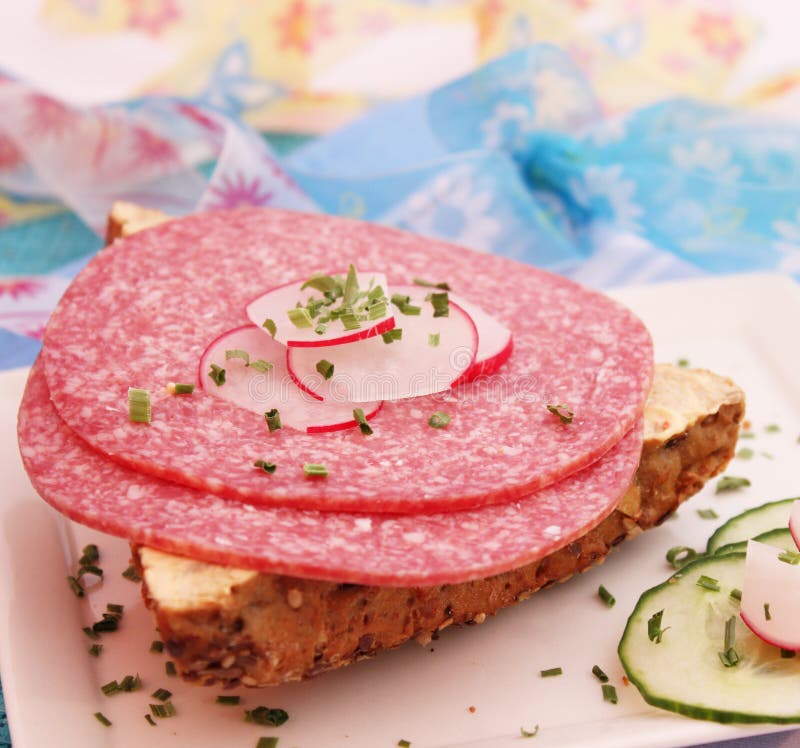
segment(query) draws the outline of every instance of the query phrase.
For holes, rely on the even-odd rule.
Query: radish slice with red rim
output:
[[[740,613],[742,619],[754,634],[769,644],[788,650],[800,650],[800,564],[787,563],[780,557],[789,558],[787,552],[759,542],[748,540]]]
[[[311,434],[340,430],[358,426],[352,411],[358,406],[369,420],[381,408],[381,401],[355,404],[347,402],[320,402],[297,388],[288,373],[285,362],[285,348],[254,326],[248,325],[224,333],[210,344],[201,358],[199,369],[200,386],[207,392],[261,415],[273,409],[278,409],[282,427],[304,430]],[[209,374],[214,365],[224,370],[224,383],[217,385]],[[272,367],[265,371],[259,361],[268,363]],[[238,354],[231,358],[225,356],[229,351]]]
[[[509,358],[513,349],[513,339],[511,331],[500,322],[478,306],[455,295],[450,294],[450,300],[454,302],[469,314],[475,324],[478,336],[478,345],[474,363],[453,385],[468,383],[480,376],[488,376],[494,374]]]
[[[385,341],[384,336],[371,338],[346,345],[327,347],[323,356],[319,350],[292,347],[287,350],[287,365],[292,377],[301,388],[320,397],[325,401],[344,402],[366,402],[380,400],[397,400],[445,391],[473,365],[478,344],[478,333],[471,317],[456,303],[450,300],[448,316],[435,317],[433,304],[425,299],[430,290],[412,286],[394,286],[391,295],[409,297],[408,306],[419,308],[419,314],[405,314],[401,309],[395,312],[396,330],[402,330],[402,336],[390,342]],[[332,374],[326,379],[320,369],[321,360],[333,365]]]
[[[304,286],[310,279],[295,281],[270,290],[250,302],[246,308],[246,316],[267,335],[271,335],[270,326],[264,324],[270,319],[275,327],[274,340],[288,347],[322,347],[353,342],[377,335],[392,329],[395,325],[394,310],[387,297],[388,291],[385,274],[373,272],[355,272],[360,296],[354,306],[364,306],[369,300],[366,294],[380,288],[386,300],[385,313],[379,315],[380,307],[374,311],[375,319],[361,319],[357,328],[348,330],[340,317],[320,323],[324,316],[332,309],[337,309],[343,300],[337,297],[328,307],[321,303],[325,300],[324,293],[318,289],[325,284],[321,282],[318,288]],[[298,302],[304,308],[313,300],[320,302],[318,313],[309,315],[308,319],[300,320],[304,327],[298,327],[288,316],[289,311],[297,309]],[[336,279],[344,286],[347,272],[328,276],[320,274],[311,277]],[[365,309],[359,316],[368,317]]]

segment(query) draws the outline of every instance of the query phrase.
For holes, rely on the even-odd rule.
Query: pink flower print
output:
[[[745,43],[745,39],[731,16],[704,12],[699,12],[691,29],[692,34],[698,38],[706,50],[711,56],[716,57],[729,64],[735,62],[743,51]]]
[[[38,293],[44,289],[44,284],[33,279],[15,279],[4,281],[0,280],[0,297],[8,295],[14,300],[18,300],[24,296],[35,297]]]
[[[247,181],[246,177],[240,171],[232,181],[226,174],[221,179],[221,185],[209,188],[217,199],[210,207],[221,209],[233,209],[241,207],[258,206],[263,206],[269,203],[273,195],[270,191],[264,190],[258,177],[253,177],[251,181]]]
[[[312,52],[316,43],[322,39],[332,36],[334,31],[331,20],[332,7],[327,4],[320,4],[315,7],[304,0],[294,0],[287,10],[286,14],[275,21],[280,35],[279,44],[280,48],[285,49],[293,48],[305,54]]]
[[[0,134],[0,172],[5,171],[11,171],[15,169],[23,163],[23,156],[9,137]]]
[[[136,126],[133,130],[133,145],[134,159],[138,164],[151,165],[159,165],[180,162],[180,155],[178,149],[172,142],[162,137],[146,127]]]
[[[77,116],[72,110],[55,99],[39,94],[30,95],[30,109],[27,121],[27,128],[29,136],[45,138],[49,136],[60,137],[73,127],[77,120]]]
[[[179,20],[181,15],[175,0],[126,0],[130,13],[126,24],[130,28],[140,29],[153,36],[158,36],[170,24]]]

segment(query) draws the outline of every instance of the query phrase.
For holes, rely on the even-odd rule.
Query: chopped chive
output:
[[[774,456],[773,454],[766,451],[762,451],[761,450],[760,455],[767,459],[772,460],[774,460]]]
[[[150,713],[144,715],[145,720],[152,726],[157,726],[157,724]]]
[[[118,604],[109,603],[106,607],[108,612],[117,614],[121,616],[124,612],[124,605]]]
[[[209,370],[208,375],[217,386],[221,386],[225,383],[226,379],[226,373],[225,369],[217,365],[212,363]]]
[[[667,629],[662,629],[662,622],[664,610],[662,609],[651,616],[647,623],[648,629],[648,637],[650,641],[656,643],[656,644],[661,643],[663,635]]]
[[[703,519],[718,519],[718,513],[713,509],[698,509],[697,512],[698,516]]]
[[[547,404],[546,407],[548,411],[557,416],[562,424],[572,424],[574,417],[574,412],[568,409],[566,405],[560,404],[555,405],[551,404]]]
[[[327,328],[327,325],[323,323],[319,323],[314,329],[315,333],[318,335],[322,335],[326,332]]]
[[[329,361],[325,359],[321,359],[316,363],[315,367],[318,373],[326,380],[330,379],[334,372],[334,365]]]
[[[610,608],[614,606],[616,601],[615,597],[601,584],[598,589],[598,595],[605,605]]]
[[[563,670],[560,666],[548,669],[542,670],[540,672],[540,677],[550,677],[559,676],[563,674]]]
[[[428,421],[428,425],[433,428],[442,429],[446,427],[451,422],[451,416],[443,411],[435,411],[430,417]]]
[[[68,585],[76,597],[83,597],[85,591],[78,578],[74,576],[67,576]]]
[[[91,639],[95,639],[95,640],[100,638],[98,633],[91,627],[82,627],[82,631]]]
[[[278,409],[274,408],[265,413],[265,419],[270,433],[282,428],[280,416]]]
[[[701,575],[696,582],[696,586],[698,586],[711,591],[719,591],[720,589],[719,583],[717,579],[710,577],[706,575]]]
[[[385,292],[381,285],[378,285],[371,288],[367,294],[367,298],[370,302],[385,301]]]
[[[149,391],[144,389],[130,387],[128,390],[129,418],[130,422],[143,423],[149,423],[152,417]]]
[[[749,479],[742,477],[724,476],[717,482],[716,489],[716,493],[733,491],[743,487],[747,487],[751,485],[751,483]]]
[[[99,657],[103,649],[103,644],[93,644],[88,650],[89,654],[94,657]]]
[[[287,310],[287,316],[294,326],[299,329],[309,328],[313,327],[313,322],[309,312],[305,307],[300,307]]]
[[[219,694],[216,699],[216,703],[224,705],[237,705],[241,702],[241,697],[237,695],[225,695]]]
[[[445,291],[450,291],[451,289],[448,283],[444,282],[431,282],[418,277],[413,278],[413,284],[418,285],[424,287],[432,288],[436,288]]]
[[[780,657],[784,659],[788,659],[796,657],[796,651],[787,649],[780,648]]]
[[[250,359],[249,353],[242,349],[230,349],[225,351],[225,356],[226,360],[236,359],[240,359],[244,361],[245,365],[249,365]]]
[[[180,383],[170,382],[167,388],[170,393],[176,395],[182,395],[190,394],[194,393],[195,385],[190,383]]]
[[[402,339],[402,328],[394,328],[382,334],[383,341],[388,344],[398,340]]]
[[[358,424],[361,431],[365,436],[373,435],[373,430],[367,421],[364,412],[362,408],[355,408],[353,411],[353,416]]]
[[[304,463],[303,468],[304,474],[308,477],[328,477],[328,470],[324,465],[312,463]]]
[[[438,347],[440,342],[440,333],[432,333],[428,335],[428,345],[432,347]]]
[[[732,588],[729,594],[729,596],[733,599],[734,599],[738,601],[741,601],[742,597],[742,593],[740,589],[736,588]]]
[[[359,288],[357,273],[355,266],[351,263],[348,268],[348,272],[344,284],[342,296],[342,306],[352,306],[358,296]]]
[[[402,314],[408,316],[417,316],[421,315],[422,307],[408,303],[403,306],[398,308]]]
[[[601,687],[604,701],[614,704],[618,704],[618,696],[616,690],[614,686],[610,684],[603,684]]]
[[[118,692],[120,688],[119,684],[116,679],[101,686],[100,689],[104,695],[109,696],[113,695]]]
[[[282,725],[289,719],[289,715],[285,710],[277,708],[268,708],[264,706],[259,706],[251,710],[245,710],[245,721],[261,725],[278,726]]]
[[[162,653],[164,650],[164,643],[159,640],[153,640],[151,643],[149,652],[154,653]]]
[[[82,550],[82,554],[78,562],[81,566],[94,564],[98,562],[100,557],[98,548],[96,544],[87,544]]]
[[[256,748],[277,748],[279,738],[274,736],[261,736],[256,744]]]
[[[755,455],[754,450],[748,447],[741,447],[736,453],[736,458],[743,459],[748,460],[746,459],[750,459]]]
[[[734,646],[735,642],[735,635],[736,617],[732,616],[725,622],[724,648],[726,652]]]
[[[436,318],[449,316],[449,296],[447,291],[440,292],[435,292],[430,294],[430,300],[434,310],[433,317]]]
[[[779,554],[778,559],[781,561],[791,565],[798,565],[800,562],[800,552],[788,550],[784,550]]]
[[[103,725],[107,727],[112,725],[112,722],[101,712],[95,712],[94,715],[95,719]]]
[[[270,334],[274,338],[277,331],[276,323],[270,318],[266,318],[262,325]]]
[[[379,319],[386,316],[388,309],[385,301],[380,301],[368,307],[368,316],[369,320],[374,320]]]
[[[770,621],[772,617],[771,618],[770,607],[770,603],[764,603],[764,611],[765,619],[766,621]]]
[[[740,659],[735,649],[731,648],[724,652],[720,651],[718,654],[720,660],[724,667],[728,668],[736,666],[740,660]]]
[[[742,439],[754,439],[756,435],[754,432],[750,431],[744,431],[739,433],[739,438]]]
[[[405,739],[400,739],[397,743],[398,748],[410,748],[412,744],[411,743],[411,742]]]
[[[108,617],[105,613],[103,619],[95,622],[92,626],[93,630],[97,633],[110,632],[115,632],[118,628],[118,618],[113,616]]]
[[[781,431],[781,429],[780,425],[773,423],[768,425],[764,428],[765,432],[770,433],[777,433]]]
[[[103,570],[99,567],[92,565],[84,565],[79,568],[78,573],[78,578],[82,577],[86,575],[92,575],[101,578],[103,577]]]
[[[273,369],[273,364],[261,359],[256,360],[252,361],[247,365],[251,368],[261,373],[265,373]]]
[[[151,692],[151,697],[156,699],[162,702],[168,702],[172,695],[171,691],[161,688],[157,688],[152,694]]]
[[[302,285],[300,291],[304,290],[309,287],[321,292],[329,292],[341,287],[341,282],[332,276],[320,273],[315,273],[306,281]]]
[[[126,692],[132,692],[141,688],[141,680],[138,674],[136,676],[130,675],[126,675],[120,683],[119,686],[120,690]]]
[[[168,676],[174,676],[178,673],[175,665],[173,661],[167,661],[165,664],[165,671]]]
[[[347,330],[355,330],[361,328],[361,323],[354,313],[346,313],[341,316],[340,319],[346,331]]]
[[[536,737],[539,731],[539,725],[535,725],[533,730],[531,731],[526,730],[524,727],[520,727],[520,733],[522,738],[531,738]]]
[[[153,716],[159,719],[173,717],[177,712],[172,702],[168,701],[167,702],[158,704],[149,704],[149,707]]]
[[[274,463],[262,460],[258,460],[253,463],[255,467],[260,468],[264,473],[272,474],[276,471],[277,465]]]
[[[122,572],[122,576],[130,581],[137,583],[142,582],[141,578],[138,574],[134,565],[130,565]]]
[[[686,368],[689,367],[689,360],[685,358],[681,358],[677,360],[677,365],[682,368]]]
[[[666,558],[667,562],[674,568],[678,570],[696,558],[698,554],[694,549],[686,546],[676,546],[671,548],[667,551]]]
[[[393,293],[390,299],[391,303],[396,306],[402,311],[402,308],[410,304],[411,297],[407,295],[397,293]]]
[[[604,672],[598,665],[594,665],[591,671],[600,682],[604,683],[608,682],[609,678]]]

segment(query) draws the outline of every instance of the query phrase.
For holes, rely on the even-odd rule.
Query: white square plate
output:
[[[625,687],[615,650],[626,619],[640,593],[670,574],[663,555],[674,544],[702,547],[715,526],[746,507],[800,493],[796,467],[800,454],[800,348],[788,327],[800,319],[800,287],[780,276],[742,276],[622,290],[614,294],[640,314],[654,335],[658,361],[688,359],[692,364],[732,376],[748,393],[748,418],[757,437],[747,443],[757,453],[750,461],[734,460],[727,473],[750,477],[752,487],[716,497],[711,484],[672,520],[623,546],[602,565],[567,583],[543,592],[479,626],[447,631],[428,647],[410,644],[399,650],[304,683],[263,690],[239,689],[241,706],[216,705],[217,689],[187,685],[165,674],[166,655],[148,652],[157,634],[139,597],[138,587],[119,576],[128,564],[128,544],[63,520],[35,495],[19,462],[14,424],[26,371],[0,374],[0,507],[3,537],[0,546],[0,585],[6,622],[0,629],[0,661],[14,748],[106,746],[121,748],[153,744],[180,747],[219,746],[253,748],[261,735],[279,736],[279,748],[378,748],[409,740],[414,748],[520,746],[520,727],[540,730],[532,745],[607,748],[680,746],[771,732],[775,728],[726,726],[683,718],[649,708],[632,686]],[[98,544],[106,579],[82,600],[71,594],[64,577],[74,572],[81,547],[90,541]],[[103,650],[97,659],[87,654],[91,642],[80,629],[100,617],[108,602],[126,605],[120,631],[102,636]],[[151,727],[145,720],[151,692],[160,687],[171,690],[178,714]],[[263,728],[243,721],[243,709],[262,705],[287,709],[291,719],[280,728]],[[143,690],[105,697],[99,685],[137,672],[142,676]],[[605,702],[591,668],[595,663],[608,673],[620,696],[617,706]],[[595,593],[602,583],[617,597],[616,607],[606,609]],[[697,508],[714,508],[721,519],[712,522],[698,517]],[[540,678],[539,670],[562,666],[562,677]],[[103,728],[92,715],[101,710],[114,724]],[[770,423],[780,424],[780,433],[765,431]]]

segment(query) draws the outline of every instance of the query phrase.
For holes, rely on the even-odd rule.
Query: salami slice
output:
[[[82,272],[63,297],[46,330],[44,348],[46,375],[54,404],[65,422],[93,447],[134,469],[227,497],[254,503],[335,510],[405,513],[454,510],[511,500],[553,483],[595,461],[622,438],[641,415],[652,372],[652,344],[646,328],[631,312],[604,296],[549,273],[496,256],[482,254],[383,227],[331,217],[256,209],[203,214],[168,223],[120,241],[100,253]],[[375,422],[374,434],[365,440],[358,430],[313,435],[285,430],[265,434],[262,418],[203,392],[154,402],[152,424],[129,423],[126,394],[130,386],[159,392],[168,381],[192,381],[204,349],[221,334],[248,322],[241,310],[261,292],[329,267],[345,267],[355,258],[363,268],[385,269],[388,286],[406,284],[420,276],[446,280],[456,294],[480,306],[512,331],[516,351],[494,377],[444,393],[386,404]],[[282,467],[268,482],[251,470],[252,461],[265,456]],[[302,464],[321,463],[329,469],[326,480],[308,480]],[[546,406],[563,404],[575,415],[567,426]],[[430,428],[429,417],[438,410],[451,416],[447,428]]]
[[[341,582],[401,586],[453,583],[495,574],[537,559],[588,531],[612,510],[631,482],[641,454],[642,432],[640,423],[602,459],[559,484],[507,504],[440,514],[389,516],[384,514],[325,512],[278,507],[258,507],[204,493],[138,473],[108,459],[86,445],[59,418],[50,401],[41,365],[37,363],[32,371],[20,411],[18,427],[22,458],[35,487],[45,500],[72,519],[138,543],[201,560],[269,572]],[[280,465],[273,476],[253,469],[267,483],[280,474]]]

